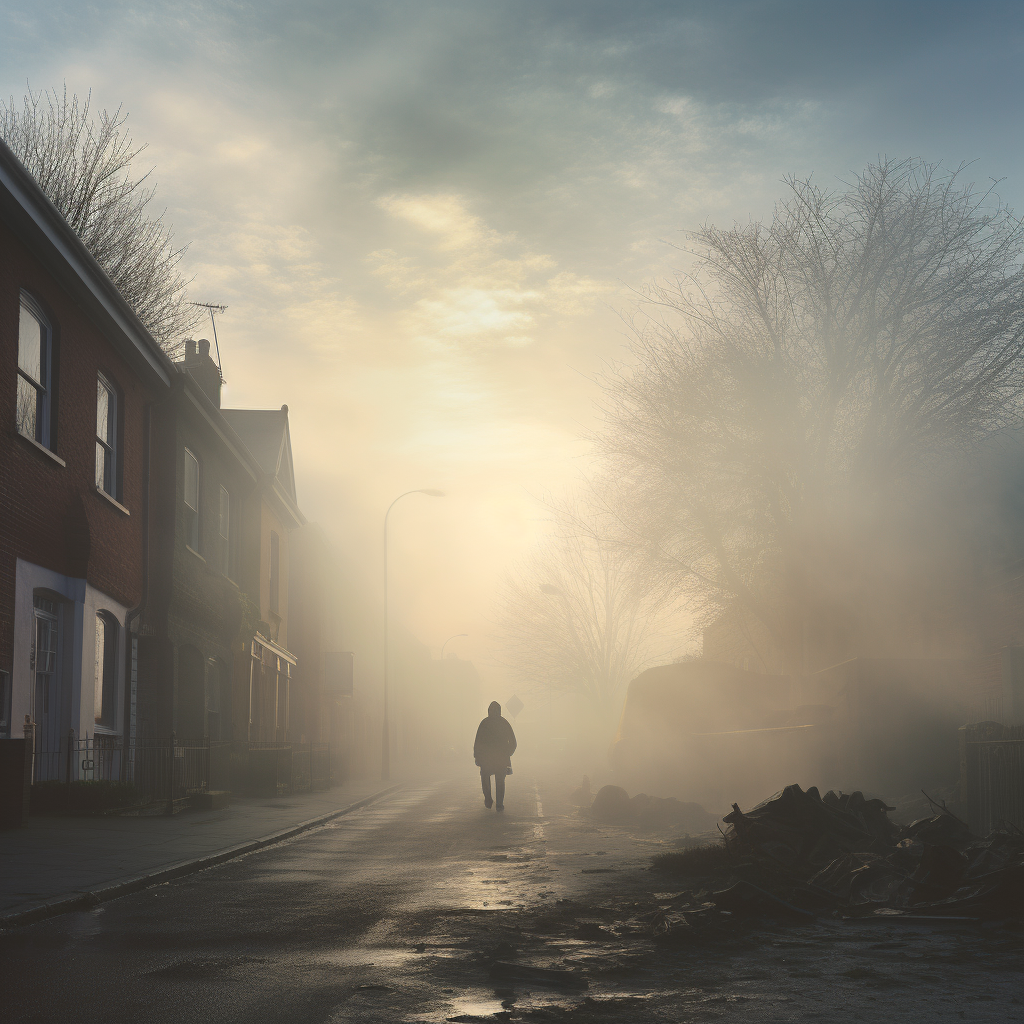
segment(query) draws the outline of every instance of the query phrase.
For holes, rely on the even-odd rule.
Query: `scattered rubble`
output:
[[[590,987],[588,980],[581,972],[562,969],[546,968],[496,960],[492,965],[490,975],[492,979],[515,981],[535,985],[541,987],[578,989],[585,990]]]
[[[654,827],[672,825],[682,828],[689,832],[705,832],[715,827],[715,818],[699,804],[679,801],[674,798],[658,798],[642,793],[630,798],[627,792],[619,786],[609,785],[601,788],[589,808],[590,817],[609,823],[635,823],[645,827]]]
[[[713,892],[679,902],[684,919],[688,906],[705,911],[709,902],[718,911],[738,916],[755,914],[798,919],[828,910],[846,918],[921,916],[977,919],[1010,916],[1024,911],[1024,832],[1009,825],[981,839],[945,808],[934,805],[935,814],[902,827],[887,817],[892,808],[877,799],[865,799],[862,793],[839,794],[792,786],[745,814],[736,804],[724,820],[729,826],[720,845],[660,856],[654,866],[678,873],[715,878],[729,883]]]

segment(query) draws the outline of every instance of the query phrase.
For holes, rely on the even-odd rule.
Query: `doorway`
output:
[[[36,780],[56,779],[60,777],[61,734],[63,719],[63,694],[61,666],[61,602],[37,594],[34,598],[34,642],[32,652],[32,664],[34,679],[32,717],[36,724]]]

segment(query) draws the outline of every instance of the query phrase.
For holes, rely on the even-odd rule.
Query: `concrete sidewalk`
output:
[[[276,798],[238,798],[225,808],[206,811],[188,811],[172,816],[134,817],[32,817],[27,828],[0,831],[0,926],[21,924],[96,903],[234,857],[285,838],[379,798],[398,786],[376,781],[347,783],[323,792]]]

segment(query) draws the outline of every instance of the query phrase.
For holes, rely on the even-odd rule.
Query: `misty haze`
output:
[[[387,1022],[1008,1021],[1024,1018],[1024,142],[1020,109],[1024,18],[1019,3],[853,4],[470,0],[162,5],[11,0],[0,8],[0,721],[0,943],[5,1021]]]

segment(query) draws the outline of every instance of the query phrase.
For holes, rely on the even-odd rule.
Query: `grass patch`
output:
[[[728,875],[733,867],[733,857],[723,842],[658,855],[653,858],[652,865],[655,870],[686,876],[705,876]]]

